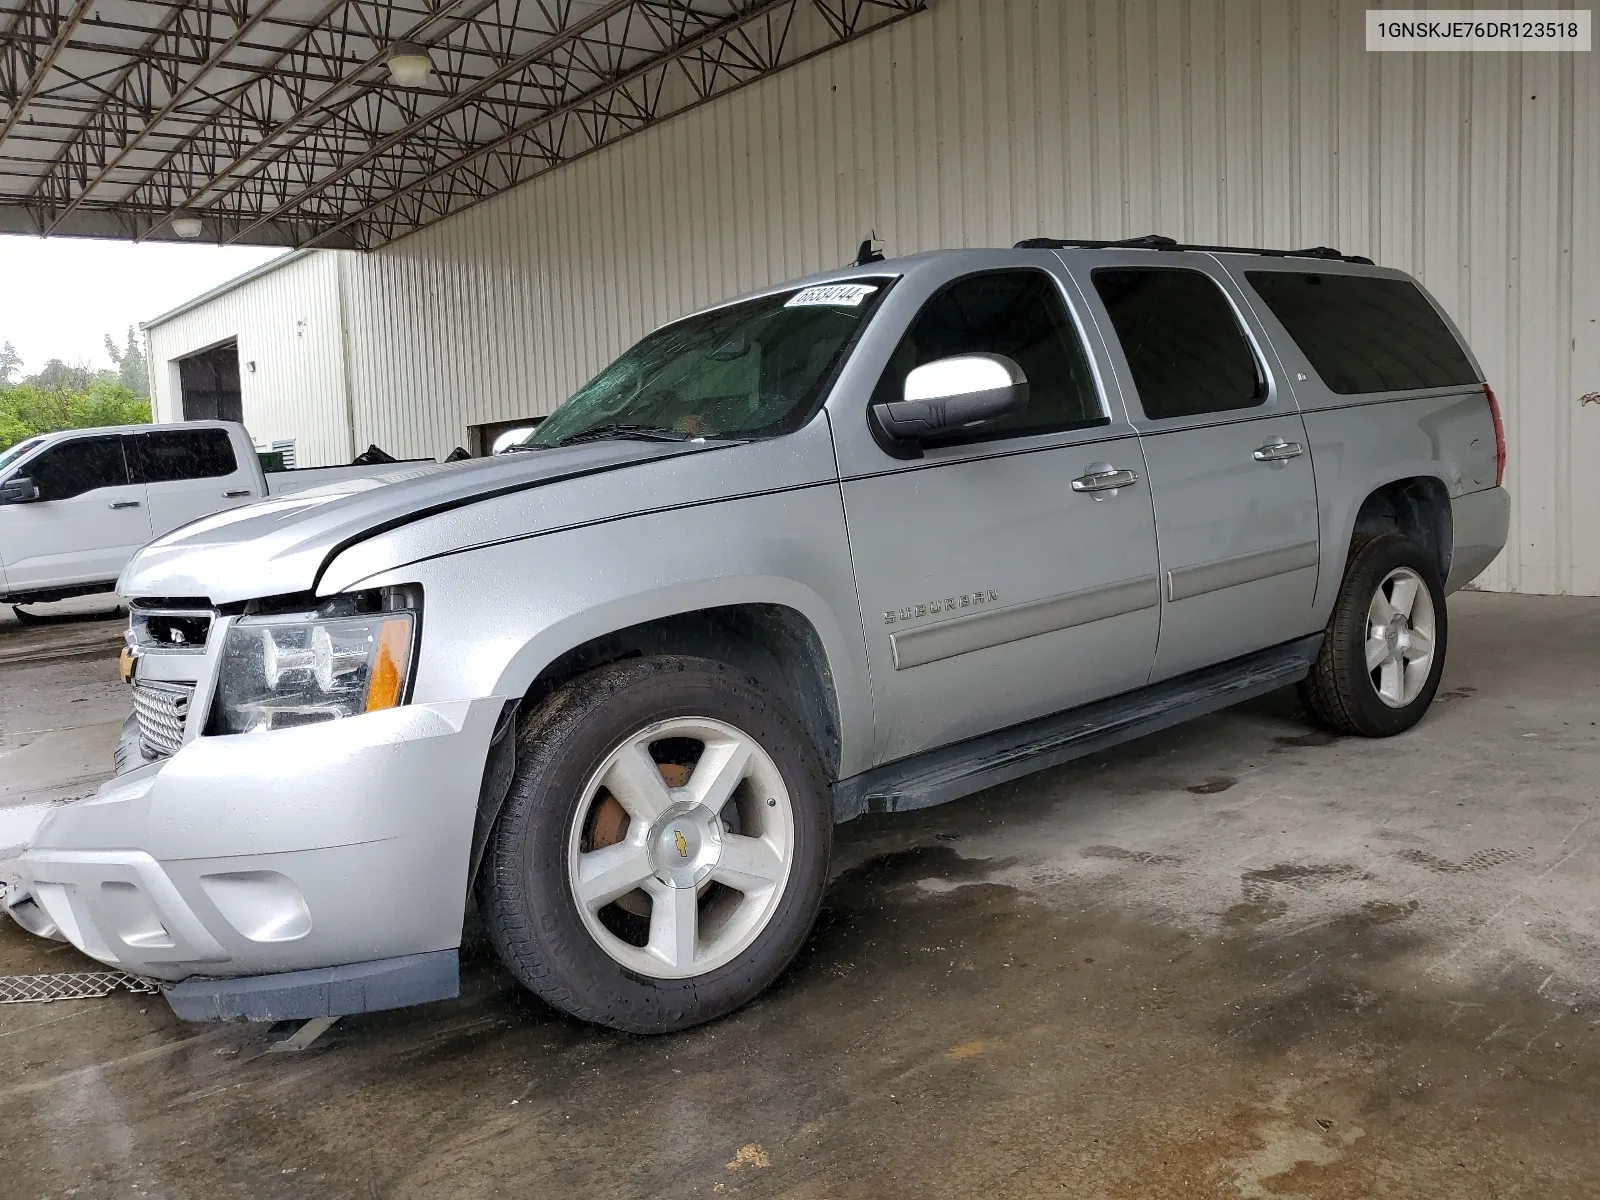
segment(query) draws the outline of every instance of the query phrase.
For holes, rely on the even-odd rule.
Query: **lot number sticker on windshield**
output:
[[[799,291],[785,303],[785,307],[816,306],[835,306],[858,307],[866,297],[879,289],[873,285],[851,284],[835,284],[809,287]]]

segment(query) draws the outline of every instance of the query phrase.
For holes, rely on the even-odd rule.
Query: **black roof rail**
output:
[[[1070,239],[1043,237],[1028,238],[1016,243],[1015,249],[1147,249],[1161,251],[1187,251],[1246,254],[1274,257],[1309,258],[1340,261],[1363,265],[1375,265],[1372,259],[1356,255],[1346,255],[1331,247],[1320,246],[1294,250],[1212,245],[1182,244],[1171,238],[1156,234],[1147,234],[1132,238],[1116,240]]]

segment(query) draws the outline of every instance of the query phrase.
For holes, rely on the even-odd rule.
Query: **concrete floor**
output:
[[[1291,695],[1276,695],[1103,756],[913,817],[864,819],[840,830],[827,911],[799,961],[775,990],[740,1015],[690,1034],[648,1041],[578,1026],[519,994],[474,940],[460,1002],[348,1020],[304,1056],[266,1055],[267,1029],[180,1025],[158,998],[135,996],[0,1008],[0,1158],[8,1195],[1034,1197],[1572,1197],[1600,1195],[1600,888],[1600,601],[1463,594],[1452,601],[1453,643],[1440,703],[1416,732],[1384,743],[1330,738],[1305,721]],[[0,928],[0,973],[71,968],[74,953]]]
[[[116,658],[127,618],[114,595],[99,595],[26,608],[38,622],[19,622],[11,605],[0,605],[0,880],[6,877],[5,863],[21,850],[48,806],[90,794],[112,771],[111,757],[128,710],[128,695],[118,680]]]

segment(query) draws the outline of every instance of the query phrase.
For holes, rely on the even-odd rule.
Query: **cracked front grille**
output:
[[[176,752],[182,744],[187,713],[193,690],[190,686],[141,682],[134,686],[134,707],[138,724],[141,747],[147,756],[168,756]]]

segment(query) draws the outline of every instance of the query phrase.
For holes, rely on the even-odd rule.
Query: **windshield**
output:
[[[514,448],[542,448],[591,437],[644,436],[744,439],[775,436],[795,430],[810,416],[817,391],[883,291],[883,280],[798,289],[730,305],[675,322],[646,336],[582,388]]]
[[[44,441],[42,437],[27,438],[0,453],[0,472],[2,472],[23,455]]]

